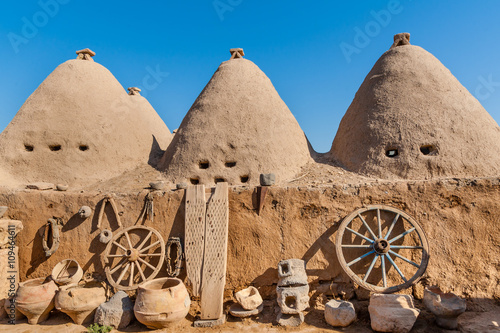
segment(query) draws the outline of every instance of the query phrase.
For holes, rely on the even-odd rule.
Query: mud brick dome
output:
[[[338,162],[351,171],[369,176],[390,179],[425,179],[441,177],[461,177],[472,176],[477,177],[498,175],[500,168],[500,129],[495,121],[472,95],[460,83],[441,62],[422,48],[408,44],[409,34],[400,34],[395,36],[395,44],[381,56],[363,82],[341,122],[329,153],[330,159]]]
[[[146,99],[139,95],[128,95],[124,89],[112,74],[105,68],[92,60],[93,51],[85,52],[80,51],[78,59],[67,61],[56,68],[42,83],[27,100],[7,127],[0,135],[0,151],[2,167],[14,177],[22,181],[42,181],[58,183],[79,184],[92,182],[116,176],[141,164],[153,163],[159,159],[171,140],[172,135],[162,120]]]
[[[233,50],[232,59],[222,63],[192,106],[182,122],[171,144],[159,164],[159,169],[165,171],[168,178],[175,182],[210,184],[225,180],[232,184],[258,184],[260,173],[275,173],[278,181],[292,178],[311,158],[306,137],[291,112],[276,91],[268,77],[252,62],[243,58],[240,54]]]

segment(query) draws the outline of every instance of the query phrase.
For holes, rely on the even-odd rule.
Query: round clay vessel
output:
[[[20,312],[17,308],[17,306],[14,306],[13,309],[10,308],[11,302],[9,298],[6,298],[2,307],[2,309],[4,312],[9,321],[13,319],[16,322],[26,317],[25,316],[25,315]],[[14,316],[14,318],[11,317],[12,313]]]
[[[106,301],[105,290],[100,286],[96,286],[96,284],[88,284],[84,285],[79,285],[63,289],[60,290],[55,299],[55,305],[56,309],[67,314],[73,321],[75,323],[79,325],[89,323],[93,320],[95,311],[99,305]]]
[[[52,271],[51,276],[54,281],[59,285],[65,285],[77,283],[80,281],[83,276],[83,270],[75,260],[69,259],[65,259],[55,265]]]
[[[177,278],[158,278],[139,285],[134,310],[135,315],[138,321],[152,329],[157,329],[166,328],[183,319],[189,311],[191,301],[185,286],[181,280]]]
[[[58,287],[53,280],[48,281],[44,278],[37,278],[20,283],[16,295],[16,308],[28,318],[28,324],[39,324],[47,319],[50,311],[54,308],[54,298],[58,290]]]

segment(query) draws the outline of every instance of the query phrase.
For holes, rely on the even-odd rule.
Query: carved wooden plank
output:
[[[228,182],[217,183],[215,191],[208,203],[206,215],[205,249],[202,278],[201,303],[201,320],[215,320],[223,317],[223,298],[226,273],[227,253],[228,231],[228,218],[229,214],[228,199]]]
[[[191,282],[193,288],[192,292],[194,296],[199,296],[201,288],[201,279],[204,256],[205,221],[206,208],[205,193],[205,189],[204,185],[196,185],[194,186],[188,186],[186,192],[185,215],[185,256],[187,276]]]

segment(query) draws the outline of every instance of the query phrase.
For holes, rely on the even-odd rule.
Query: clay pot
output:
[[[96,286],[96,284],[88,284],[84,285],[80,285],[74,286],[60,290],[55,299],[55,305],[56,309],[68,315],[72,319],[74,323],[79,325],[89,323],[93,320],[95,311],[99,305],[106,301],[105,290],[100,286]]]
[[[185,286],[181,280],[177,278],[159,278],[141,284],[138,288],[138,292],[134,308],[134,312],[137,320],[149,328],[156,329],[166,328],[183,319],[189,311],[191,301]]]
[[[83,276],[83,271],[79,265],[75,260],[69,259],[65,259],[60,262],[54,266],[51,276],[54,281],[59,285],[65,285],[74,284],[79,282]]]
[[[448,329],[457,329],[458,325],[458,316],[466,311],[466,301],[452,293],[443,293],[440,288],[436,286],[430,286],[425,289],[423,301],[428,310],[430,310],[436,317],[436,323],[441,327]]]
[[[16,322],[26,317],[25,316],[25,315],[20,312],[17,308],[17,306],[15,306],[12,308],[10,307],[11,303],[10,299],[6,298],[5,300],[4,298],[4,303],[2,306],[2,311],[4,311],[5,315],[5,317],[7,317],[9,321],[13,319]],[[14,318],[11,318],[12,311],[14,311],[15,315]]]
[[[28,318],[28,324],[39,324],[47,319],[50,311],[54,308],[54,298],[58,290],[58,288],[54,281],[45,281],[45,278],[38,278],[19,283],[19,285],[16,296],[16,308]]]

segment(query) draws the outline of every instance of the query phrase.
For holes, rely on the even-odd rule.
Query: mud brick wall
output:
[[[277,280],[277,264],[281,259],[302,258],[307,262],[307,272],[312,287],[319,290],[326,285],[348,298],[353,292],[353,286],[342,272],[336,256],[334,240],[337,229],[343,218],[356,209],[368,204],[384,204],[401,209],[416,219],[423,227],[429,240],[431,256],[425,283],[439,284],[444,290],[456,292],[459,296],[500,300],[500,182],[498,178],[480,179],[454,179],[434,181],[400,182],[289,188],[272,187],[268,192],[263,210],[257,215],[257,194],[255,188],[242,187],[229,189],[230,213],[226,294],[251,284],[257,286],[265,296],[269,297],[273,294]],[[101,201],[107,193],[89,192],[66,192],[24,190],[0,193],[0,204],[10,206],[6,217],[23,221],[24,229],[18,235],[20,273],[22,281],[32,278],[47,276],[59,261],[68,258],[76,259],[85,271],[94,272],[96,276],[105,276],[100,257],[106,246],[98,241],[97,219]],[[159,230],[165,241],[172,236],[184,238],[184,191],[154,191],[154,224],[149,219],[144,224]],[[123,226],[127,227],[135,224],[141,212],[147,189],[133,193],[114,193]],[[51,217],[63,218],[60,248],[47,259],[42,247],[41,229]],[[118,227],[109,204],[104,215],[103,227],[116,231]],[[92,216],[84,220],[76,214],[83,204],[93,208]],[[421,292],[417,286],[413,291],[417,298]],[[165,266],[159,276],[165,275]],[[184,268],[180,278],[185,278]]]

